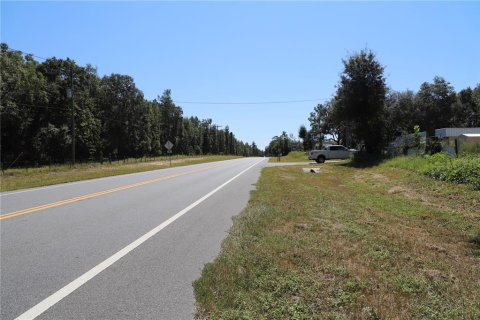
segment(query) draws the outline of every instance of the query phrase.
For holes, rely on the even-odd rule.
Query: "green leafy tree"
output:
[[[0,57],[0,69],[1,75],[0,84],[1,104],[0,108],[1,118],[1,162],[8,167],[16,158],[31,159],[34,157],[35,150],[32,145],[32,140],[36,133],[37,123],[39,115],[46,112],[45,106],[48,100],[46,89],[46,79],[38,69],[39,64],[35,61],[31,55],[23,56],[22,52],[10,50],[6,44],[2,43]]]
[[[100,110],[98,109],[97,96],[100,86],[100,79],[98,78],[96,69],[90,65],[83,67],[75,66],[75,73],[71,75],[74,81],[73,87],[75,115],[76,135],[76,154],[79,159],[88,159],[92,160],[100,157],[102,149],[101,133],[102,127],[100,116]],[[71,126],[70,122],[63,124],[64,125]]]
[[[475,89],[473,90],[469,87],[458,92],[456,101],[452,104],[452,126],[459,127],[480,127],[480,101],[478,101],[478,98],[480,98],[480,85]],[[475,95],[477,95],[477,100],[476,98]]]
[[[171,97],[171,90],[167,89],[163,93],[161,97],[159,97],[160,106],[161,114],[161,123],[162,141],[171,141],[174,145],[174,151],[176,151],[179,146],[181,139],[182,131],[183,111],[181,107],[176,106]]]
[[[237,139],[227,126],[223,130],[210,119],[201,120],[196,117],[184,118],[182,108],[174,103],[170,90],[165,90],[162,96],[152,101],[145,100],[142,93],[136,86],[133,78],[127,75],[113,74],[100,79],[92,65],[79,66],[73,60],[50,58],[40,63],[34,60],[32,55],[25,55],[19,51],[10,50],[6,44],[2,44],[0,60],[1,66],[1,106],[1,161],[3,166],[8,165],[18,158],[25,163],[65,162],[70,159],[72,145],[75,137],[76,145],[76,159],[81,160],[102,159],[107,156],[113,159],[127,157],[136,157],[161,154],[164,143],[169,139],[175,146],[175,152],[186,154],[200,154],[205,153],[243,155],[247,156],[262,154],[256,145],[243,142]],[[72,90],[73,98],[66,94]],[[72,113],[74,121],[75,126],[72,126]]]
[[[281,135],[277,136],[274,136],[271,140],[265,151],[268,155],[274,156],[278,156],[279,155],[284,156],[288,154],[291,150],[293,141],[291,137],[289,137],[287,133],[284,130]]]
[[[317,145],[321,145],[328,135],[329,136],[338,143],[345,143],[345,122],[337,117],[335,112],[335,98],[322,104],[318,104],[310,114],[309,118],[310,126],[310,139],[313,141],[309,144],[319,143]]]
[[[158,101],[154,99],[153,101],[145,101],[145,104],[148,111],[148,117],[147,115],[148,123],[148,127],[149,127],[148,131],[150,135],[150,155],[156,156],[162,153],[161,126],[160,105]]]
[[[415,93],[407,89],[407,91],[401,92],[392,91],[387,94],[385,105],[385,141],[391,141],[400,135],[410,133],[411,128],[415,126],[419,119],[419,113],[415,106]]]
[[[435,77],[432,83],[424,82],[421,86],[419,91],[416,95],[415,106],[419,113],[418,123],[420,126],[421,130],[427,131],[428,136],[433,136],[435,132],[435,129],[448,127],[452,124],[453,114],[453,105],[456,100],[456,94],[452,86],[443,77]]]
[[[261,156],[262,156],[262,152],[258,147],[255,142],[252,142],[251,147],[251,155],[256,157]]]
[[[307,150],[310,149],[308,144],[309,140],[308,141],[309,133],[305,126],[303,125],[301,125],[299,129],[298,136],[301,140],[302,139],[303,150]]]
[[[384,127],[384,106],[386,90],[385,78],[383,77],[384,68],[377,60],[373,52],[364,50],[359,53],[351,56],[347,60],[343,60],[344,70],[341,75],[335,99],[335,118],[337,124],[344,122],[345,124],[347,139],[350,134],[359,142],[364,142],[367,152],[373,154],[378,154],[382,151],[384,143],[383,129]]]
[[[93,159],[99,156],[102,146],[102,142],[100,138],[101,132],[101,122],[99,118],[100,112],[97,101],[100,82],[95,69],[90,65],[83,67],[77,65],[74,61],[69,59],[63,60],[62,59],[50,58],[39,65],[39,69],[47,80],[47,87],[48,103],[45,109],[39,116],[36,122],[38,126],[37,131],[47,127],[47,131],[51,131],[51,124],[59,129],[65,127],[70,128],[68,132],[70,143],[73,144],[72,111],[74,113],[76,152],[76,157],[82,159]],[[68,89],[73,93],[74,101],[72,110],[72,98],[67,96]],[[72,145],[64,147],[70,152]]]
[[[105,145],[105,152],[115,158],[120,158],[138,155],[138,143],[144,136],[143,130],[145,113],[143,109],[146,109],[144,105],[143,94],[140,90],[136,88],[133,78],[129,76],[117,74],[103,77],[101,81],[100,104],[102,111],[103,128],[102,133]]]
[[[58,127],[52,124],[48,124],[48,125],[39,129],[32,141],[33,148],[35,149],[37,155],[36,160],[44,163],[51,162],[66,162],[69,156],[68,152],[71,142],[70,128],[66,125]]]

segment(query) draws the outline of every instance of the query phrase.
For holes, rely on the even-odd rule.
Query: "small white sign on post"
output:
[[[170,151],[171,151],[171,150],[173,147],[174,146],[172,142],[168,141],[167,141],[164,146],[165,146],[166,149]]]
[[[167,154],[171,155],[170,156],[170,167],[171,165],[171,158],[172,150],[173,146],[174,146],[172,142],[168,140],[165,144],[166,145],[164,145],[167,150]]]

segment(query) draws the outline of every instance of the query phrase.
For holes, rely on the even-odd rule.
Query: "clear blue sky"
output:
[[[237,102],[255,102],[318,99],[320,103],[332,97],[342,69],[342,59],[364,48],[372,49],[386,69],[387,84],[394,90],[418,89],[422,82],[431,81],[435,75],[442,76],[458,90],[480,83],[480,2],[426,2],[422,3],[402,2],[130,2],[9,2],[1,1],[1,41],[16,49],[43,57],[71,58],[81,65],[89,63],[97,67],[100,76],[118,73],[131,75],[147,99],[153,99],[167,88],[171,89],[175,101]],[[296,135],[301,124],[308,125],[308,116],[317,101],[282,104],[231,105],[181,104],[186,116],[195,115],[201,118],[211,118],[220,126],[229,125],[239,138],[247,142],[255,141],[260,147],[265,147],[273,136],[285,131]]]

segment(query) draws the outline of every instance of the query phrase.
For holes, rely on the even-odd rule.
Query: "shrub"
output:
[[[435,137],[431,137],[427,139],[426,144],[425,152],[428,154],[433,154],[440,153],[443,149],[441,142],[441,138]]]
[[[444,153],[437,153],[432,155],[428,155],[423,157],[400,157],[392,160],[387,163],[388,166],[404,168],[422,173],[432,178],[439,180],[463,184],[469,184],[476,190],[480,190],[480,155],[476,154],[463,154],[457,158],[452,157]]]

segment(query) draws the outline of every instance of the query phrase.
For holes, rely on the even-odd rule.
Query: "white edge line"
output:
[[[241,172],[210,192],[194,202],[139,238],[108,258],[68,284],[28,310],[16,318],[15,320],[29,320],[34,319],[87,282],[112,265],[117,261],[139,246],[173,222],[201,203],[224,187],[231,182],[264,160],[262,159]]]

